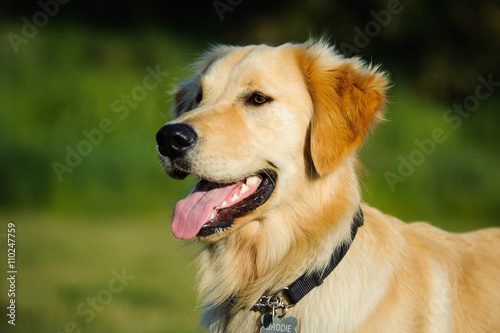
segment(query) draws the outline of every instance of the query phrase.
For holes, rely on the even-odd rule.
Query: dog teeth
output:
[[[220,207],[223,208],[228,206],[227,202],[225,201],[224,200]]]
[[[248,191],[249,189],[249,188],[246,184],[242,184],[242,186],[240,190],[240,194],[242,194]]]
[[[250,185],[254,185],[258,183],[259,177],[257,176],[251,176],[246,179],[246,184]]]
[[[209,219],[210,220],[214,219],[215,217],[215,211],[212,211],[211,215]]]
[[[235,193],[231,199],[229,200],[232,202],[233,202],[239,199],[239,196]]]
[[[225,231],[230,228],[216,228],[215,231],[216,233],[220,233]]]

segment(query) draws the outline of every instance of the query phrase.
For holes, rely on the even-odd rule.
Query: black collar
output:
[[[350,241],[342,244],[341,246],[337,247],[332,256],[328,265],[324,270],[315,272],[311,274],[305,274],[300,277],[283,290],[291,304],[288,306],[292,306],[299,302],[304,296],[317,286],[321,285],[326,277],[334,270],[344,257],[356,235],[358,227],[361,227],[364,223],[363,213],[360,207],[353,218],[353,223],[351,229],[351,234]]]
[[[357,232],[357,229],[364,224],[363,212],[359,207],[353,218],[353,223],[351,229],[351,234],[350,241],[345,243],[336,248],[327,267],[321,271],[317,271],[310,274],[304,274],[288,286],[282,289],[272,296],[262,296],[256,304],[252,308],[252,310],[263,311],[269,311],[272,307],[281,308],[288,308],[293,306],[297,303],[314,288],[322,284],[325,278],[336,268],[347,252]],[[283,299],[277,294],[284,293],[288,301],[286,305]],[[233,300],[230,299],[230,304],[234,304]]]

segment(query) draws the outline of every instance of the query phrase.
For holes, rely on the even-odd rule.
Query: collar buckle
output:
[[[264,312],[269,312],[273,311],[273,312],[277,309],[283,309],[285,315],[288,308],[295,306],[295,304],[287,304],[284,298],[279,295],[282,292],[288,290],[288,287],[284,287],[273,295],[271,296],[261,296],[257,302],[257,303],[252,306],[251,310],[254,310]]]

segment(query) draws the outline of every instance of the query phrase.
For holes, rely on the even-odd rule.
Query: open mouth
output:
[[[171,226],[174,236],[180,239],[190,239],[196,237],[206,237],[216,233],[221,233],[229,229],[233,226],[234,219],[248,214],[253,211],[266,202],[272,193],[276,185],[277,175],[275,171],[269,170],[265,170],[256,174],[245,178],[237,182],[222,184],[201,180],[187,197],[179,201],[175,207]]]

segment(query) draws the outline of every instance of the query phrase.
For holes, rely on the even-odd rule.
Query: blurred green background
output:
[[[366,168],[363,178],[364,201],[406,221],[425,220],[450,231],[465,231],[499,224],[500,157],[498,153],[500,113],[500,7],[496,1],[388,1],[369,0],[345,3],[338,1],[219,1],[160,4],[150,1],[127,4],[113,0],[104,4],[94,1],[61,3],[51,0],[28,4],[5,0],[0,6],[0,233],[0,274],[1,332],[194,332],[200,312],[196,305],[195,268],[190,264],[197,251],[196,246],[186,247],[171,236],[169,225],[172,205],[188,192],[194,180],[172,181],[161,171],[155,152],[155,133],[170,117],[171,97],[168,93],[189,73],[186,66],[213,43],[233,44],[303,42],[310,36],[326,35],[344,52],[379,64],[390,74],[393,86],[390,91],[387,118],[368,139],[359,153]],[[16,327],[6,324],[7,223],[16,224]],[[436,128],[441,130],[440,142],[429,143]]]

